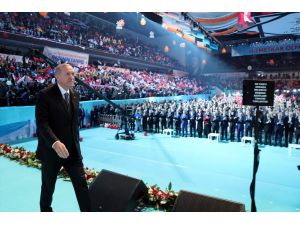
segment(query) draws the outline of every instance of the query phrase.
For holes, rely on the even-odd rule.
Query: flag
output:
[[[19,77],[13,74],[12,76],[15,83],[19,80]]]
[[[254,22],[251,16],[251,12],[239,12],[238,15],[238,29],[241,30],[247,28],[249,25],[254,23]]]
[[[36,77],[37,75],[37,73],[33,71],[31,73],[32,76]]]
[[[17,84],[19,84],[24,81],[25,77],[24,75],[22,78],[18,79]]]

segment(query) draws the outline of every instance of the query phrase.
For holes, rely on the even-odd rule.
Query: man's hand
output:
[[[58,141],[54,143],[53,148],[56,152],[60,158],[64,158],[65,159],[69,157],[69,153],[67,149],[63,143],[59,141]]]

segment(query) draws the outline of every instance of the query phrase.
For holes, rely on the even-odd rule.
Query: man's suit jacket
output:
[[[37,127],[38,144],[37,151],[37,158],[41,160],[61,160],[55,151],[52,147],[53,143],[58,140],[62,142],[66,147],[70,154],[70,156],[82,159],[79,142],[78,114],[79,104],[79,96],[77,93],[70,89],[70,98],[69,111],[67,105],[61,93],[57,84],[54,85],[43,90],[39,93],[39,98],[37,102],[35,111]]]

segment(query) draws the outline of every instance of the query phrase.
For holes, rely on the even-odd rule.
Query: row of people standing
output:
[[[185,137],[189,136],[194,137],[198,136],[200,138],[205,137],[207,138],[209,133],[220,133],[221,139],[227,141],[227,140],[240,142],[242,137],[246,136],[250,137],[254,136],[255,112],[254,110],[247,110],[246,112],[242,112],[242,110],[223,110],[222,112],[214,111],[211,113],[207,110],[184,109],[175,111],[162,109],[163,110],[142,110],[139,108],[132,114],[131,121],[131,129],[137,131],[144,131],[157,133],[161,133],[167,128],[175,130],[175,135]],[[293,141],[294,137],[297,144],[299,143],[300,133],[300,115],[294,115],[293,113],[285,114],[281,112],[275,115],[271,112],[264,112],[260,111],[258,119],[258,138],[260,144],[286,146]]]

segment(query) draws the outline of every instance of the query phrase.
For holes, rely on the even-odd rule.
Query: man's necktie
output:
[[[69,107],[70,100],[69,97],[69,93],[66,92],[64,95],[64,98],[68,107]]]

